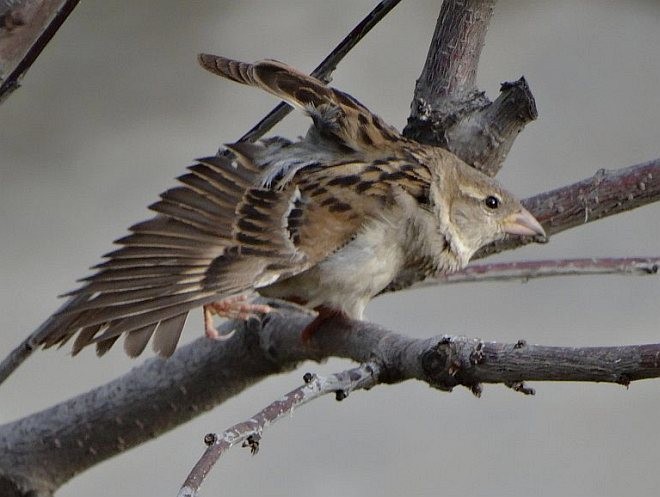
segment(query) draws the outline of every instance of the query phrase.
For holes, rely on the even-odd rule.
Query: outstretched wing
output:
[[[396,129],[386,123],[350,95],[328,86],[322,82],[278,61],[272,60],[264,60],[251,64],[208,54],[199,54],[199,60],[201,65],[210,72],[240,83],[260,88],[284,100],[293,106],[303,110],[310,115],[320,136],[328,139],[349,151],[366,152],[372,151],[381,154],[399,147],[401,142],[405,140]]]
[[[294,206],[295,191],[271,191],[255,187],[261,171],[248,161],[234,159],[229,155],[202,159],[180,178],[182,185],[162,193],[160,201],[149,207],[159,215],[130,227],[131,234],[117,241],[121,247],[105,256],[107,260],[95,267],[96,273],[85,279],[82,287],[68,294],[75,297],[70,304],[53,316],[40,334],[42,344],[47,347],[65,343],[77,333],[73,348],[74,354],[87,344],[96,343],[99,355],[108,350],[121,334],[127,333],[125,347],[128,354],[134,356],[142,352],[150,338],[154,335],[154,349],[162,355],[169,355],[173,352],[189,311],[228,295],[244,292],[280,276],[284,272],[270,267],[284,260],[288,271],[305,268],[304,255],[297,252],[286,231],[287,217]]]
[[[299,273],[339,249],[352,240],[367,220],[379,216],[393,201],[385,177],[399,177],[394,163],[372,164],[358,161],[333,164],[317,164],[306,167],[283,189],[269,189],[253,186],[262,173],[246,154],[250,148],[237,144],[229,147],[235,150],[237,158],[222,156],[202,159],[179,179],[183,185],[162,193],[161,200],[150,207],[158,215],[130,228],[131,234],[116,241],[121,247],[105,256],[108,260],[96,266],[97,272],[83,280],[85,285],[68,294],[74,299],[48,321],[40,335],[43,346],[62,345],[75,336],[73,354],[94,342],[99,355],[105,353],[122,334],[126,334],[125,349],[130,356],[140,355],[153,335],[153,348],[165,357],[173,353],[188,314],[191,310],[225,297],[259,288]]]

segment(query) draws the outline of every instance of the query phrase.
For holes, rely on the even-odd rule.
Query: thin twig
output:
[[[254,455],[258,452],[260,440],[264,429],[292,412],[297,408],[319,397],[332,393],[336,395],[336,400],[343,400],[350,392],[360,389],[367,389],[378,383],[379,367],[374,361],[349,370],[323,377],[308,373],[303,377],[305,384],[293,390],[257,413],[248,420],[237,424],[227,429],[221,434],[206,434],[205,441],[208,447],[191,471],[178,493],[179,497],[195,497],[205,478],[220,457],[232,447],[240,443],[244,446],[248,446]]]
[[[400,2],[400,0],[382,0],[333,50],[311,73],[311,75],[327,83],[331,80],[330,76],[338,64],[358,42]],[[277,106],[270,111],[264,118],[238,140],[252,142],[259,139],[293,110],[291,106],[281,101]]]
[[[19,86],[20,80],[41,53],[45,47],[79,2],[79,0],[56,0],[52,1],[31,2],[25,3],[10,15],[30,18],[20,20],[26,24],[14,28],[11,33],[6,33],[1,37],[3,42],[0,46],[0,104]],[[0,30],[0,34],[8,29],[6,19],[8,12],[3,15],[5,27]],[[7,67],[10,71],[6,78],[3,73]]]
[[[632,258],[585,258],[524,261],[505,263],[482,264],[472,265],[460,271],[437,278],[424,281],[415,287],[426,287],[441,284],[476,282],[509,281],[527,281],[531,279],[562,276],[595,275],[609,275],[613,274],[642,276],[657,274],[660,266],[660,257],[636,257]]]

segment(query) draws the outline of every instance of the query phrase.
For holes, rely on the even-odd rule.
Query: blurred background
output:
[[[196,53],[204,51],[249,61],[270,57],[309,72],[374,5],[374,1],[307,0],[303,1],[88,1],[80,4],[29,72],[22,85],[0,108],[0,356],[16,345],[59,305],[56,296],[71,289],[128,226],[149,216],[146,208],[194,158],[214,153],[220,144],[235,140],[277,102],[270,96],[214,77],[197,66]],[[300,410],[267,431],[257,458],[237,449],[220,462],[203,487],[203,495],[343,496],[462,495],[608,496],[654,494],[659,486],[657,422],[660,380],[637,382],[630,387],[590,384],[533,384],[538,395],[528,398],[501,386],[486,386],[481,400],[461,388],[448,395],[413,382],[356,393],[340,404],[326,397]],[[502,0],[497,4],[479,69],[478,86],[494,99],[501,82],[525,75],[537,100],[539,118],[518,137],[499,179],[523,198],[588,177],[600,168],[620,168],[660,156],[660,4],[655,1],[542,1]],[[376,299],[368,308],[368,318],[390,328],[419,337],[445,333],[477,336],[491,340],[577,346],[658,342],[660,278],[580,277],[513,283],[450,286],[403,292]],[[331,373],[349,365],[334,359],[322,365],[309,364],[290,374],[271,378],[173,432],[93,468],[69,482],[57,496],[173,495],[203,449],[202,436],[244,419],[301,382],[304,371]],[[415,81],[421,70],[440,7],[438,0],[403,1],[339,66],[332,84],[351,93],[399,129],[405,125]],[[120,345],[100,360],[89,349],[73,360],[65,349],[37,353],[0,389],[0,424],[47,407],[117,377],[142,361],[126,359]],[[490,260],[593,256],[660,255],[660,206],[656,204],[555,236],[548,245],[527,247]],[[287,119],[275,132],[291,138],[304,133],[308,123],[300,116]],[[201,312],[190,318],[184,342],[201,335]]]

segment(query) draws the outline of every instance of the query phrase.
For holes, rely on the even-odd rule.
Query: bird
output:
[[[509,234],[545,238],[544,228],[520,202],[494,179],[475,169],[447,150],[409,140],[351,96],[279,61],[267,59],[252,63],[202,53],[197,57],[202,67],[229,80],[266,91],[308,115],[313,122],[305,136],[294,141],[275,136],[255,143],[237,142],[215,155],[199,159],[150,208],[156,215],[129,228],[129,234],[115,241],[120,247],[106,254],[79,288],[67,294],[71,299],[44,324],[39,343],[45,347],[61,346],[74,337],[72,354],[94,343],[98,355],[103,355],[124,334],[124,351],[132,358],[142,354],[151,338],[154,351],[165,358],[174,352],[189,312],[202,307],[206,336],[223,340],[213,324],[214,315],[242,320],[272,310],[269,305],[253,302],[254,295],[289,301],[317,312],[317,316],[302,334],[307,341],[323,321],[334,318],[362,319],[367,302],[413,272],[429,278],[462,269],[478,249]]]

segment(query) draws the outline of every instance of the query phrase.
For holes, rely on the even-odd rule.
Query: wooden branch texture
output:
[[[526,124],[537,117],[535,101],[524,78],[502,85],[500,95],[493,103],[475,85],[477,69],[489,22],[492,16],[495,1],[468,0],[443,2],[440,14],[422,73],[417,81],[409,119],[403,134],[418,141],[447,148],[469,164],[487,174],[493,176],[499,171],[516,137]]]
[[[355,321],[325,324],[308,345],[302,344],[299,333],[312,318],[308,315],[291,310],[285,314],[268,315],[262,324],[253,319],[228,342],[212,342],[203,338],[181,348],[168,360],[153,358],[114,381],[55,406],[0,427],[0,483],[10,480],[30,488],[39,495],[47,495],[76,474],[112,456],[155,437],[211,408],[270,375],[292,369],[305,360],[320,361],[328,357],[344,357],[360,363],[376,362],[380,368],[376,383],[396,383],[411,379],[423,381],[440,390],[448,390],[461,385],[480,395],[481,383],[504,383],[525,392],[524,381],[589,381],[627,384],[631,381],[660,376],[660,345],[578,348],[534,346],[522,342],[507,344],[449,335],[418,339],[392,332],[372,323]]]
[[[658,201],[660,197],[660,158],[648,162],[616,170],[601,169],[593,176],[576,183],[528,198],[523,203],[541,223],[549,236],[574,227],[627,211]],[[486,247],[476,254],[475,259],[521,246],[529,241],[518,238],[508,238]]]
[[[560,276],[602,275],[611,274],[634,275],[656,275],[660,266],[660,257],[635,257],[633,258],[588,258],[530,261],[487,264],[473,264],[462,270],[442,276],[436,280],[430,279],[418,286],[430,286],[440,284],[494,281],[520,281],[525,282],[533,279]]]
[[[219,458],[231,448],[240,443],[244,447],[249,447],[254,456],[259,451],[259,442],[264,429],[283,418],[292,414],[295,409],[324,395],[335,394],[337,400],[343,400],[350,392],[360,389],[367,389],[377,384],[377,379],[380,373],[379,364],[372,362],[342,372],[325,377],[321,377],[307,372],[303,378],[304,384],[270,404],[247,420],[230,427],[221,434],[210,433],[206,435],[205,442],[208,447],[198,462],[193,468],[179,491],[179,497],[192,497],[196,496],[202,483]]]

